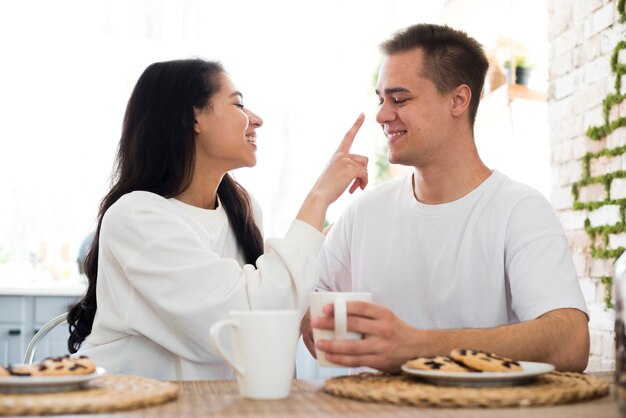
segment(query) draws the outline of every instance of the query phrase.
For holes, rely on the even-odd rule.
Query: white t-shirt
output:
[[[373,292],[374,302],[390,309],[401,319],[417,329],[441,329],[493,327],[533,319],[551,310],[562,308],[576,308],[586,313],[586,307],[568,248],[568,241],[560,223],[548,201],[536,191],[496,171],[478,187],[457,201],[438,205],[428,205],[417,202],[413,195],[412,176],[388,182],[359,197],[342,215],[330,231],[320,254],[320,288],[329,290]]]
[[[206,210],[148,192],[137,191],[123,196],[107,210],[101,225],[97,290],[97,309],[92,331],[78,353],[92,357],[95,362],[113,373],[134,374],[166,380],[223,379],[232,378],[232,371],[212,349],[209,343],[209,329],[216,321],[227,317],[230,310],[272,309],[297,309],[304,313],[308,303],[308,295],[318,281],[317,259],[324,238],[322,234],[307,223],[295,220],[284,238],[267,239],[265,253],[256,262],[257,268],[245,264],[221,204],[216,210]],[[228,346],[229,336],[224,335],[224,343]]]

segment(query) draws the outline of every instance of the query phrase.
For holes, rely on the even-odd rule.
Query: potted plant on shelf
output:
[[[527,62],[525,56],[515,56],[515,83],[522,85],[527,86],[533,66]],[[506,70],[507,77],[507,81],[510,83],[511,82],[510,71],[511,70],[510,61],[505,61],[504,65]]]

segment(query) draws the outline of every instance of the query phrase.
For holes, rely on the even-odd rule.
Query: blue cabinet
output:
[[[79,299],[74,296],[42,296],[0,295],[0,363],[5,364],[14,363],[22,363],[24,354],[29,341],[42,326],[51,319],[67,311]],[[52,331],[39,343],[34,359],[38,360],[50,356],[57,356],[67,354],[67,341],[69,334],[68,325],[60,325]]]
[[[0,325],[0,363],[5,364],[23,362],[20,358],[20,353],[24,353],[26,346],[24,343],[24,328],[22,324],[18,323],[4,323]]]

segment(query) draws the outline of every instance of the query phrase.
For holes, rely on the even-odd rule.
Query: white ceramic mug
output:
[[[213,347],[235,371],[241,396],[253,399],[280,399],[288,397],[294,376],[296,348],[300,333],[300,325],[301,315],[297,310],[269,310],[265,311],[229,311],[230,318],[218,321],[210,328],[210,340]],[[220,342],[220,333],[224,327],[231,328],[232,342],[234,357],[226,352]]]
[[[351,332],[347,331],[347,316],[346,305],[347,301],[359,301],[372,302],[372,294],[367,292],[312,292],[310,295],[310,313],[311,319],[326,316],[322,311],[323,306],[332,303],[334,304],[334,311],[335,329],[331,330],[313,329],[313,335],[314,341],[323,340],[353,340],[362,338],[362,334],[355,332]],[[325,367],[347,367],[332,363],[325,358],[325,353],[316,348],[316,354],[320,366]]]

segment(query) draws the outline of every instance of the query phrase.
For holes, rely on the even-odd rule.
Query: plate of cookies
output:
[[[408,361],[402,366],[402,370],[406,373],[417,376],[431,383],[450,386],[506,386],[526,384],[534,381],[537,377],[556,369],[552,364],[526,361],[518,361],[492,353],[478,350],[466,349],[455,349],[447,356],[419,357]]]
[[[106,373],[104,368],[96,366],[92,360],[84,356],[78,357],[71,357],[67,355],[62,357],[47,358],[31,365],[17,364],[4,367],[0,365],[0,393],[5,392],[53,392],[75,390],[80,388],[93,379]]]

